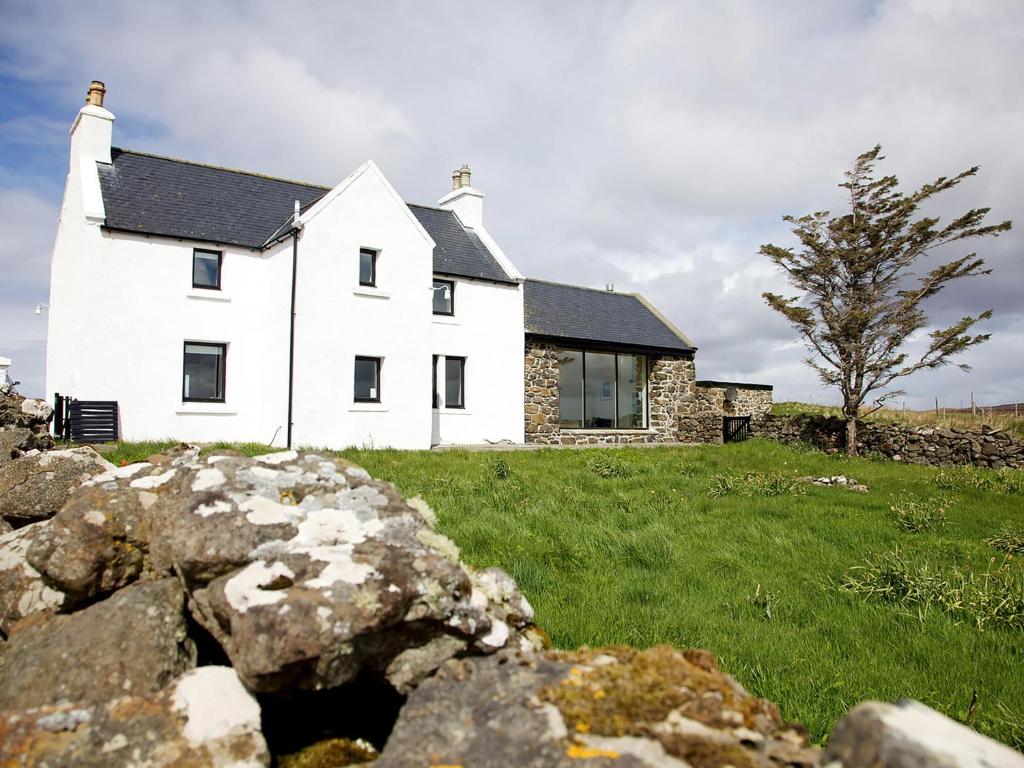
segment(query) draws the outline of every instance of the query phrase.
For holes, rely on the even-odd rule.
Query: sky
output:
[[[433,204],[450,189],[450,171],[466,162],[485,197],[484,224],[520,270],[530,277],[643,293],[697,343],[697,377],[774,384],[776,399],[836,403],[803,360],[808,354],[787,322],[764,304],[762,291],[793,294],[775,267],[757,251],[762,244],[797,245],[781,216],[823,210],[844,213],[838,182],[857,155],[879,143],[885,148],[880,170],[898,175],[905,190],[979,164],[979,174],[935,201],[928,211],[946,217],[990,205],[990,221],[1019,220],[1010,234],[971,243],[994,273],[953,285],[925,306],[936,326],[991,308],[995,315],[979,329],[993,338],[962,356],[971,373],[950,366],[902,380],[906,408],[951,407],[1024,401],[1024,2],[975,0],[639,2],[350,2],[320,3],[85,1],[60,3],[0,1],[0,207],[7,225],[0,243],[0,356],[10,357],[23,394],[38,395],[44,391],[46,319],[49,263],[68,160],[68,130],[91,79],[105,81],[117,146],[330,185],[371,157],[407,201]],[[923,269],[966,252],[956,248],[939,252]]]

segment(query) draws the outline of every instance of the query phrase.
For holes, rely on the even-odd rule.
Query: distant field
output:
[[[660,643],[708,648],[718,654],[724,667],[753,692],[778,702],[785,718],[807,724],[815,741],[824,739],[843,712],[862,699],[916,698],[956,719],[963,719],[976,689],[979,702],[972,726],[1020,749],[1024,746],[1024,515],[1024,472],[964,469],[947,470],[830,456],[755,440],[740,444],[679,448],[510,452],[506,453],[346,451],[341,454],[411,495],[422,495],[438,513],[440,529],[459,545],[466,560],[477,567],[500,565],[515,577],[537,610],[537,619],[560,647],[625,643],[641,647]],[[794,483],[795,476],[848,474],[871,487],[867,494]],[[107,456],[116,461],[141,459],[164,444],[123,444]],[[268,450],[263,446],[241,446],[248,454]]]
[[[1024,404],[1020,404],[1015,412],[1014,404],[1004,404],[990,408],[979,408],[973,413],[968,409],[939,409],[938,414],[934,409],[922,411],[904,411],[900,409],[884,408],[867,417],[868,421],[896,422],[913,426],[934,426],[978,429],[983,425],[1005,430],[1024,438]],[[772,413],[778,415],[790,415],[804,413],[832,416],[842,416],[839,407],[817,405],[795,402],[779,402],[773,404]]]

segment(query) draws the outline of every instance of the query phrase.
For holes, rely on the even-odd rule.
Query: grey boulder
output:
[[[41,574],[28,562],[28,552],[35,538],[40,535],[48,524],[44,522],[31,525],[0,535],[0,633],[6,636],[19,620],[36,613],[52,613],[62,608],[66,601],[65,595],[47,584]]]
[[[773,704],[749,695],[736,681],[718,670],[712,655],[702,651],[680,652],[665,646],[638,652],[621,646],[603,649],[539,653],[505,650],[491,656],[450,660],[411,693],[376,764],[377,768],[411,768],[426,765],[462,765],[483,768],[514,766],[565,768],[578,765],[683,768],[690,766],[729,765],[751,767],[818,766],[820,751],[809,746],[805,731],[783,722]]]
[[[0,515],[15,528],[52,517],[63,505],[73,491],[89,478],[114,468],[94,450],[88,446],[26,455],[0,464]]]
[[[868,701],[860,704],[845,715],[836,726],[829,739],[824,762],[839,768],[957,768],[1024,768],[1023,755],[915,701],[905,701],[895,704]]]
[[[0,658],[0,709],[24,709],[67,702],[99,702],[125,695],[146,695],[156,692],[179,675],[195,666],[195,648],[188,636],[184,612],[184,593],[174,578],[140,583],[123,590],[105,600],[69,615],[58,615],[39,621],[27,620],[15,627]]]
[[[209,666],[191,670],[156,694],[122,696],[96,704],[70,703],[0,713],[0,765],[46,768],[107,768],[111,766],[147,766],[151,768],[208,768],[213,765],[235,768],[262,768],[270,764],[270,757],[260,729],[260,707],[229,667]]]

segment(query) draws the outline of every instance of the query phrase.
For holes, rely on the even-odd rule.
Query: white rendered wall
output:
[[[90,226],[84,232],[82,251],[76,255],[78,278],[61,304],[74,303],[74,312],[51,317],[47,389],[89,400],[118,400],[124,440],[171,438],[196,441],[249,441],[284,445],[287,399],[287,365],[288,301],[291,260],[288,242],[266,253],[206,245],[223,251],[221,291],[192,289],[192,259],[195,243],[106,232]],[[182,395],[184,341],[227,343],[225,403],[184,402]],[[75,328],[70,343],[63,342],[69,325]]]
[[[431,435],[430,386],[433,244],[405,205],[371,162],[342,183],[340,194],[331,194],[302,217],[305,225],[299,244],[299,275],[297,297],[294,442],[295,446],[429,448]],[[354,359],[357,355],[382,358],[380,403],[354,403]],[[360,287],[358,277],[360,248],[378,249],[375,289]]]
[[[524,354],[523,302],[521,285],[503,285],[439,275],[441,279],[455,280],[454,317],[433,315],[431,348],[433,355],[438,355],[438,389],[442,407],[433,410],[432,441],[436,444],[476,444],[506,440],[518,443],[523,442]],[[465,357],[464,409],[444,408],[444,356]]]

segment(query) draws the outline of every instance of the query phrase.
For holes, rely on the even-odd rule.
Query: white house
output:
[[[524,279],[484,227],[483,198],[465,166],[452,174],[452,189],[434,207],[406,204],[371,160],[330,188],[111,147],[114,115],[103,107],[105,87],[95,80],[71,128],[70,165],[52,260],[47,359],[47,394],[119,402],[121,436],[127,439],[177,438],[198,441],[248,441],[296,446],[425,448],[438,443],[663,441],[684,438],[682,422],[697,400],[693,371],[694,345],[641,297]]]

